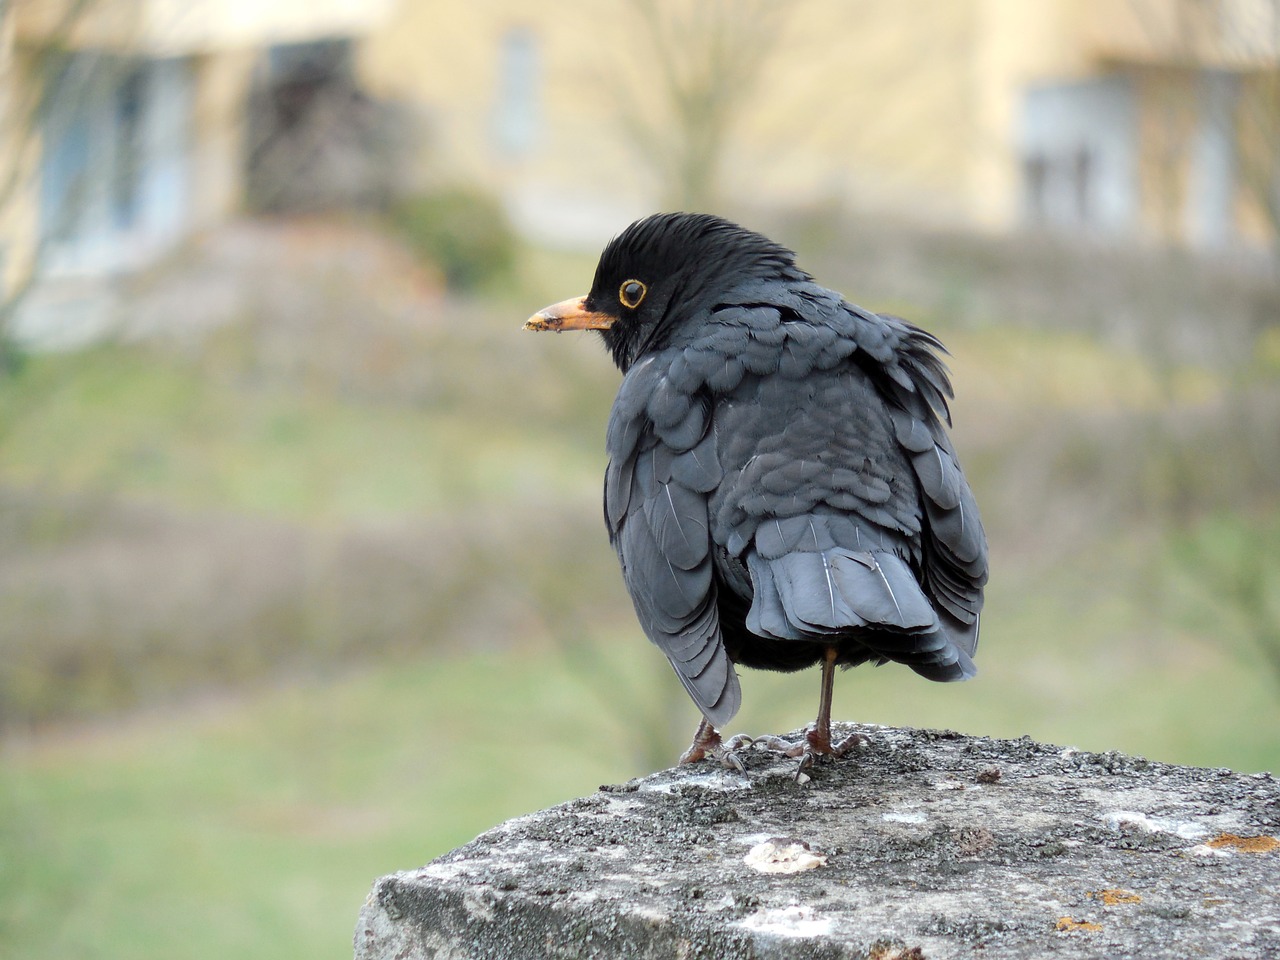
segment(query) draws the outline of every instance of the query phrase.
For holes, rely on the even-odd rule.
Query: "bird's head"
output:
[[[793,253],[762,236],[714,215],[676,213],[653,215],[633,223],[607,244],[601,255],[589,294],[545,307],[525,322],[525,329],[538,331],[599,330],[619,367],[625,372],[640,356],[668,345],[687,324],[699,322],[726,296],[745,284],[760,280],[808,278],[795,265]]]

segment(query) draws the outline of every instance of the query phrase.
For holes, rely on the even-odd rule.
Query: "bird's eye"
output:
[[[644,298],[647,292],[647,288],[645,284],[637,280],[626,280],[619,289],[619,298],[622,304],[629,309],[635,309]]]

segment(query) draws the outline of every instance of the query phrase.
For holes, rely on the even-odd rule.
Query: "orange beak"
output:
[[[536,313],[525,322],[524,330],[559,332],[565,330],[608,330],[617,318],[606,314],[587,310],[585,304],[586,296],[562,301],[544,308]]]

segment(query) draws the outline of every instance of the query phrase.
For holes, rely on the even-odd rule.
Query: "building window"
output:
[[[1236,182],[1235,116],[1238,108],[1239,82],[1237,76],[1221,71],[1203,71],[1197,77],[1197,120],[1190,156],[1191,164],[1185,208],[1185,230],[1190,242],[1203,247],[1222,246],[1232,239]]]
[[[116,151],[116,168],[110,186],[113,225],[119,229],[127,229],[136,224],[143,167],[144,130],[143,125],[146,91],[144,71],[139,68],[126,72],[115,93],[114,139]]]
[[[81,54],[51,57],[46,83],[51,87],[46,96],[48,105],[41,119],[40,230],[44,240],[57,240],[74,232],[89,202],[89,177],[94,98],[91,76],[100,71],[100,59]]]
[[[1129,84],[1119,77],[1033,87],[1025,92],[1019,137],[1022,156],[1024,215],[1029,223],[1056,228],[1119,231],[1134,227],[1137,208],[1135,118],[1134,98]]]
[[[51,75],[47,106],[41,119],[42,153],[40,164],[40,236],[51,248],[46,267],[50,272],[91,273],[125,269],[145,261],[182,231],[188,211],[188,164],[191,109],[190,63],[182,59],[134,59],[78,50],[60,59]]]
[[[494,119],[494,138],[498,151],[510,157],[517,158],[528,154],[535,146],[540,122],[539,111],[541,75],[541,58],[537,36],[530,28],[521,26],[510,29],[502,36],[499,59],[499,74]]]

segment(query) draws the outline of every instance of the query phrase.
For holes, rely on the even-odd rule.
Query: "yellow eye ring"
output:
[[[622,305],[630,309],[635,309],[642,301],[647,293],[647,286],[638,280],[630,279],[623,282],[619,289],[619,299]]]

